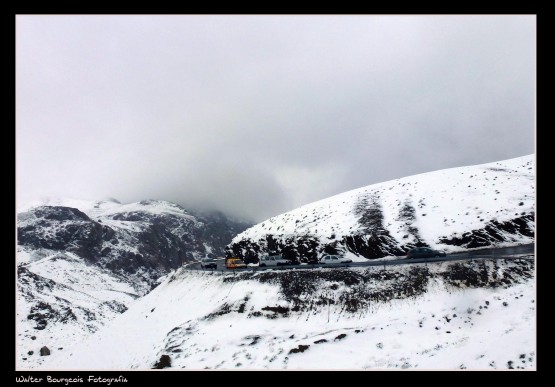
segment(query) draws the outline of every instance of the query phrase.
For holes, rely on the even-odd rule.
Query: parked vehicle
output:
[[[319,263],[325,263],[323,264],[333,263],[337,264],[338,263],[352,263],[352,260],[348,258],[337,255],[324,255],[319,261]]]
[[[232,269],[245,268],[247,267],[243,260],[239,258],[234,257],[230,257],[225,259],[225,264],[227,269]]]
[[[217,265],[215,261],[213,259],[209,258],[203,258],[201,261],[201,268],[204,269],[217,269]]]
[[[422,258],[441,257],[445,257],[446,253],[442,251],[436,250],[430,248],[424,247],[420,247],[409,250],[406,255],[407,259]]]
[[[268,266],[281,266],[290,265],[291,263],[280,255],[267,255],[260,257],[260,259],[259,266],[263,267]]]

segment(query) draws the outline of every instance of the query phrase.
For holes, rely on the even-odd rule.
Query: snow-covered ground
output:
[[[235,274],[178,270],[150,293],[135,303],[108,326],[71,348],[55,352],[41,365],[41,369],[120,369],[147,369],[169,365],[173,369],[496,369],[535,369],[535,298],[534,265],[532,260],[515,260],[416,265],[388,268],[364,268],[275,271]]]
[[[32,251],[19,247],[18,256],[22,257],[18,270],[18,288],[16,306],[16,333],[17,353],[16,360],[18,368],[34,368],[46,359],[38,354],[41,347],[45,346],[54,351],[61,351],[68,346],[81,340],[99,329],[107,322],[126,310],[138,298],[150,290],[146,283],[135,281],[96,266],[88,264],[74,254],[68,252]]]

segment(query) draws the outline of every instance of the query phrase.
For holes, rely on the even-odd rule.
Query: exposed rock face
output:
[[[18,244],[38,249],[62,250],[74,252],[83,258],[91,262],[95,262],[99,260],[103,242],[112,240],[116,237],[114,230],[90,219],[87,215],[75,208],[65,207],[55,207],[45,206],[33,209],[18,216]]]
[[[507,240],[507,236],[519,236],[533,239],[535,235],[535,217],[533,213],[520,216],[505,222],[500,222],[493,220],[487,223],[484,228],[469,231],[463,234],[459,237],[445,237],[440,239],[441,243],[448,245],[462,246],[468,248],[475,248],[488,246],[496,242],[503,242]]]

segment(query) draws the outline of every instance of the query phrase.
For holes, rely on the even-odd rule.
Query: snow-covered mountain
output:
[[[250,262],[255,262],[261,253],[282,253],[286,258],[307,261],[318,259],[323,253],[341,253],[360,260],[403,254],[409,249],[416,246],[427,246],[452,252],[469,248],[506,245],[533,242],[535,229],[535,165],[534,154],[514,159],[474,166],[454,168],[416,175],[360,188],[309,204],[259,223],[236,236],[228,247],[228,255],[239,256]]]
[[[37,354],[43,345],[51,350],[61,348],[71,342],[80,340],[98,329],[118,314],[123,312],[138,298],[146,294],[159,283],[160,278],[185,263],[208,255],[222,256],[226,245],[234,235],[248,227],[246,223],[229,219],[220,213],[195,214],[173,203],[152,200],[126,204],[111,200],[104,201],[59,200],[26,209],[17,216],[17,281],[18,361],[22,367],[33,368],[45,359]]]
[[[535,299],[533,258],[496,261],[446,262],[427,265],[419,264],[391,267],[297,270],[232,273],[192,271],[181,268],[100,331],[72,347],[54,351],[39,368],[46,369],[108,370],[164,368],[179,369],[502,369],[535,369]]]
[[[179,267],[182,263],[209,255],[222,255],[225,246],[233,236],[246,228],[247,224],[230,220],[221,214],[216,213],[205,215],[195,214],[175,204],[163,201],[148,200],[124,205],[114,201],[102,201],[94,202],[71,200],[57,205],[39,206],[18,214],[18,244],[28,248],[58,251],[70,251],[90,263],[94,263],[113,271],[138,276],[147,281],[153,281],[161,275]]]

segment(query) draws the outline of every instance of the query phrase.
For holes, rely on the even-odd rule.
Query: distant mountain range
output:
[[[362,260],[394,255],[404,255],[407,250],[416,246],[427,246],[452,252],[464,249],[534,242],[535,228],[535,167],[534,154],[522,157],[480,165],[440,170],[367,186],[312,203],[271,218],[248,229],[235,237],[227,249],[227,254],[241,257],[250,262],[255,262],[260,254],[283,254],[286,258],[309,261],[317,259],[326,253],[347,255],[355,259]]]
[[[235,235],[248,227],[247,223],[231,219],[218,212],[194,213],[170,202],[149,200],[124,205],[114,200],[99,201],[58,200],[30,208],[18,214],[17,229],[18,300],[17,305],[19,361],[32,368],[42,360],[36,347],[39,342],[52,343],[51,336],[66,342],[80,339],[97,330],[116,315],[126,310],[132,302],[150,291],[162,277],[186,263],[207,256],[223,256],[225,247]]]
[[[96,264],[111,271],[131,275],[151,283],[159,277],[180,266],[185,262],[208,256],[223,256],[225,247],[233,236],[246,228],[249,224],[232,220],[220,213],[197,214],[186,210],[180,206],[169,202],[149,200],[128,204],[121,204],[114,201],[102,201],[92,202],[74,201],[63,201],[58,205],[37,206],[18,215],[18,245],[28,250],[38,250],[71,252],[89,263]]]

